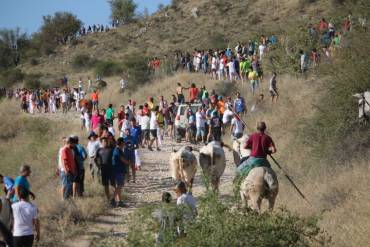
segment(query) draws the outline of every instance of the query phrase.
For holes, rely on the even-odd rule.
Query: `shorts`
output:
[[[204,137],[205,135],[205,127],[200,127],[198,128],[197,129],[196,136],[200,136]]]
[[[150,134],[154,140],[155,139],[158,137],[157,134],[157,129],[153,130],[150,130]]]
[[[233,133],[232,135],[232,139],[238,139],[242,137],[243,135],[243,133]]]
[[[111,185],[115,187],[118,186],[123,186],[124,184],[124,179],[125,177],[123,173],[113,173],[112,176]]]
[[[271,89],[273,90],[269,90],[271,96],[273,97],[278,96],[278,92],[277,89]]]
[[[142,135],[143,139],[148,141],[149,139],[150,141],[150,131],[147,129],[143,130],[142,131]]]
[[[60,178],[62,187],[64,187],[64,188],[69,186],[72,182],[73,181],[69,179],[67,175],[64,171],[61,171],[60,174]]]
[[[109,186],[110,183],[112,183],[112,171],[111,171],[107,169],[101,169],[101,176],[102,180],[101,181],[103,186]]]

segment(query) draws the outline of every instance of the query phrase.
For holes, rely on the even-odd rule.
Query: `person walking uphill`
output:
[[[125,175],[130,166],[130,164],[125,155],[123,151],[125,147],[124,139],[120,137],[120,138],[117,139],[117,146],[114,148],[112,158],[112,163],[113,167],[112,171],[112,184],[114,188],[114,194],[115,206],[118,207],[122,207],[124,206],[123,202],[121,198],[121,191],[124,184]]]
[[[31,173],[31,169],[30,166],[26,165],[22,165],[20,169],[20,176],[16,177],[15,181],[14,182],[14,192],[15,192],[12,200],[13,202],[17,202],[18,201],[20,197],[20,193],[25,191],[33,198],[31,199],[35,199],[35,196],[33,192],[31,192],[30,187],[30,185],[27,179],[27,177],[29,177]]]
[[[266,125],[264,122],[259,122],[257,125],[258,132],[252,134],[248,139],[244,146],[245,149],[251,149],[250,157],[239,166],[238,165],[237,172],[238,174],[243,176],[248,174],[252,168],[259,167],[272,167],[267,159],[267,155],[271,154],[276,152],[276,148],[274,143],[271,137],[266,134],[265,135]]]
[[[101,146],[96,152],[95,159],[94,161],[100,171],[101,177],[101,182],[104,187],[104,191],[107,199],[108,201],[112,198],[110,197],[109,184],[113,182],[112,179],[112,158],[113,150],[109,145],[108,140],[106,137],[102,137],[100,141],[101,141]]]

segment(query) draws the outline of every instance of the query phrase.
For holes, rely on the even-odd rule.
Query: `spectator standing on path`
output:
[[[87,158],[87,154],[88,155],[85,148],[80,144],[79,143],[79,139],[77,136],[73,136],[74,142],[74,149],[75,159],[77,167],[78,174],[77,183],[78,183],[77,192],[78,196],[83,196],[84,190],[85,170],[84,166],[84,162]]]
[[[150,124],[151,118],[149,117],[149,113],[144,113],[141,119],[140,125],[142,129],[143,134],[141,135],[143,136],[142,145],[144,148],[147,145],[149,149],[150,143]]]
[[[205,112],[203,107],[199,107],[197,112],[196,115],[196,136],[195,140],[197,143],[200,138],[203,143],[205,143],[205,125],[206,119]]]
[[[269,85],[269,89],[271,96],[271,102],[277,102],[279,96],[277,88],[277,82],[276,78],[277,76],[276,72],[273,72],[272,79],[271,77]]]
[[[150,134],[151,138],[150,142],[148,146],[148,149],[152,151],[152,146],[155,141],[157,151],[160,151],[158,139],[158,129],[159,127],[157,119],[157,113],[159,109],[159,107],[157,106],[151,111],[150,124]]]
[[[96,151],[95,162],[97,165],[101,175],[101,182],[104,188],[104,192],[109,203],[110,199],[111,201],[109,186],[111,183],[113,187],[112,171],[113,169],[112,162],[113,148],[109,146],[108,140],[106,137],[102,137],[104,138],[101,138],[101,147]]]
[[[210,142],[210,138],[212,137],[212,140],[220,142],[223,131],[223,127],[222,120],[219,114],[216,109],[212,112],[212,116],[210,120],[208,137],[207,138],[207,142]]]
[[[14,235],[14,247],[32,247],[34,239],[38,242],[40,239],[40,223],[38,217],[38,210],[36,206],[30,203],[28,199],[29,197],[29,191],[23,190],[18,194],[20,200],[12,205],[12,209],[14,218],[13,237]],[[35,229],[35,234],[33,230],[33,229]]]
[[[89,159],[89,165],[90,173],[92,178],[95,179],[95,175],[100,181],[100,170],[95,160],[97,152],[100,147],[101,144],[97,137],[96,133],[92,131],[90,131],[88,135],[88,141],[89,139],[87,146],[87,151]]]
[[[124,139],[122,138],[118,138],[117,141],[117,146],[114,148],[112,158],[113,171],[112,176],[113,183],[112,184],[114,188],[114,199],[115,204],[113,204],[117,207],[121,206],[120,207],[124,206],[123,202],[121,199],[121,191],[124,184],[125,175],[130,166],[130,163],[125,155],[123,151],[125,147]]]
[[[0,184],[2,184],[2,189],[7,199],[10,199],[14,194],[14,180],[11,178],[7,176],[2,176],[4,175],[0,174]]]
[[[135,170],[140,170],[141,168],[141,162],[139,154],[139,146],[141,142],[142,131],[140,126],[137,123],[136,119],[135,118],[131,120],[131,125],[130,134],[132,138],[134,144],[135,150],[134,155],[135,153]]]
[[[78,174],[77,173],[77,168],[73,151],[74,143],[74,142],[73,138],[69,137],[66,142],[66,144],[62,150],[61,151],[61,157],[63,169],[62,173],[61,171],[62,177],[62,183],[65,188],[64,199],[68,199],[72,194],[75,198],[76,194],[73,193],[77,191],[76,189],[77,187],[76,180]]]
[[[26,165],[22,165],[20,169],[20,175],[17,177],[16,178],[14,182],[14,191],[13,202],[17,202],[18,201],[20,197],[20,193],[26,191],[31,196],[33,200],[35,199],[35,195],[34,194],[30,189],[30,185],[27,179],[31,174],[31,170],[30,166]]]

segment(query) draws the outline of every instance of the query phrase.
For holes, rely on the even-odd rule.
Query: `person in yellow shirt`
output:
[[[258,87],[258,75],[256,71],[255,71],[251,68],[249,73],[248,74],[248,79],[250,80],[252,93],[254,95]]]

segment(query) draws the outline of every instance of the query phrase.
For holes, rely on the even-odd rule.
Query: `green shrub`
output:
[[[96,63],[95,70],[96,74],[100,75],[101,76],[109,76],[118,75],[122,74],[123,70],[123,69],[122,65],[116,62],[112,61],[100,61]]]
[[[97,62],[97,60],[93,58],[86,54],[78,54],[80,55],[76,55],[72,60],[72,67],[77,70],[78,69],[88,69],[94,67]]]
[[[15,83],[19,82],[24,78],[24,74],[23,73],[20,69],[16,68],[11,68],[13,69],[8,69],[4,71],[0,74],[0,85],[4,87],[10,87]]]
[[[33,66],[35,66],[39,64],[39,63],[38,59],[34,58],[31,58],[30,60],[30,64]]]
[[[41,78],[41,74],[27,74],[25,77],[24,87],[30,89],[36,89],[40,88],[42,84],[40,78]]]
[[[129,79],[128,80],[128,88],[133,89],[135,89],[137,86],[142,85],[150,80],[150,73],[147,64],[147,58],[145,57],[140,53],[135,52],[130,54],[124,59],[123,66],[125,71],[128,75]]]
[[[328,239],[318,226],[318,222],[316,218],[302,218],[282,209],[272,214],[266,213],[259,215],[246,208],[236,208],[229,204],[223,204],[213,193],[209,193],[199,199],[198,215],[195,221],[180,224],[183,213],[182,208],[172,208],[175,206],[161,206],[160,211],[169,218],[171,223],[164,229],[162,227],[162,239],[164,239],[159,246],[255,246],[273,247],[300,246],[323,245],[327,243]],[[143,209],[133,215],[129,222],[130,231],[128,237],[129,246],[154,246],[155,242],[154,233],[159,232],[161,225],[152,217],[154,210],[152,207],[145,210]],[[185,229],[186,236],[177,237],[176,231],[177,225]]]

